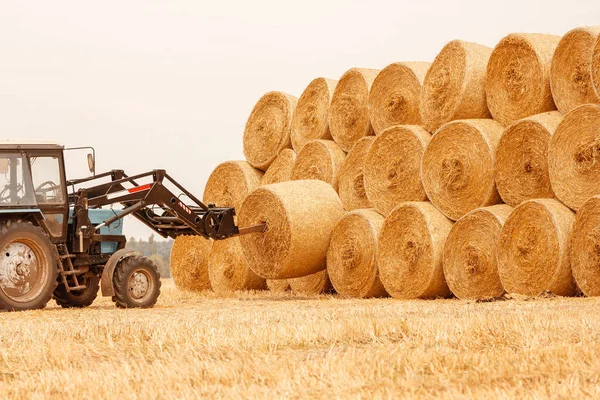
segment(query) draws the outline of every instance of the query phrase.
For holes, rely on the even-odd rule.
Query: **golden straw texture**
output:
[[[528,116],[554,110],[556,109],[550,87],[550,68],[553,54],[560,40],[559,36],[540,34],[510,34],[501,40],[491,54],[487,68],[486,93],[488,106],[493,118],[503,125],[508,125],[513,122]]]
[[[171,251],[170,258],[170,269],[172,278],[175,284],[179,289],[191,291],[199,291],[208,290],[211,288],[208,271],[208,261],[212,245],[212,241],[199,236],[179,236],[174,240]]]
[[[584,105],[575,109],[565,116],[550,141],[548,153],[548,167],[550,180],[552,188],[558,199],[571,208],[576,210],[590,197],[600,193],[600,105]]]
[[[498,191],[503,201],[514,207],[526,200],[538,198],[555,198],[554,192],[551,187],[548,169],[548,149],[550,140],[563,117],[557,110],[536,115],[515,122],[504,131],[497,148],[495,164],[495,178]]]
[[[367,209],[359,209],[347,213],[336,226],[332,233],[330,245],[327,255],[327,270],[330,279],[337,293],[347,297],[363,298],[384,296],[386,292],[378,276],[377,261],[377,241],[384,219],[380,214],[373,210]]]
[[[368,102],[369,93],[372,83],[379,71],[371,69],[367,69],[353,68],[346,72],[339,80],[333,95],[330,111],[330,119],[329,123],[331,135],[338,145],[345,151],[349,151],[358,140],[365,136],[372,135],[373,131],[370,120]]]
[[[267,279],[280,279],[301,277],[326,269],[325,260],[332,230],[344,214],[343,206],[335,190],[327,183],[317,180],[303,180],[278,183],[261,187],[248,196],[241,207],[238,218],[239,226],[250,226],[262,223],[268,224],[266,232],[248,234],[239,237],[247,260],[254,272]]]
[[[292,172],[297,156],[293,149],[284,149],[277,157],[269,167],[262,177],[261,184],[263,185],[282,182],[291,180]]]
[[[526,295],[539,295],[546,291],[558,295],[567,296],[575,294],[576,289],[570,267],[568,243],[575,217],[573,212],[557,200],[553,199],[537,199],[526,201],[518,206],[509,217],[502,228],[498,242],[498,268],[502,284],[508,293],[516,293]]]
[[[273,292],[283,293],[287,291],[291,290],[291,288],[287,279],[267,279],[266,282],[268,289]]]
[[[600,196],[594,196],[584,203],[577,213],[576,216],[570,243],[570,251],[572,270],[573,274],[578,286],[586,296],[600,296]]]
[[[292,180],[299,180],[314,179],[321,180],[330,184],[337,192],[338,188],[338,179],[340,171],[346,157],[344,152],[334,141],[328,140],[315,140],[306,144],[299,153],[292,171]]]
[[[596,92],[596,96],[600,97],[600,33],[596,40],[593,51],[592,60],[592,80],[594,88]]]
[[[218,165],[209,177],[205,187],[203,199],[205,204],[213,203],[219,207],[233,207],[238,210],[246,196],[260,185],[263,174],[262,172],[254,168],[244,161],[227,161]]]
[[[218,293],[223,293],[241,290],[264,290],[266,286],[265,280],[254,273],[246,260],[238,237],[234,237],[224,240],[218,240],[213,243],[208,263],[208,267],[210,283],[214,291]]]
[[[333,292],[333,288],[330,281],[327,271],[323,270],[313,274],[298,278],[290,279],[289,282],[291,289],[294,293],[302,295],[314,295]]]
[[[486,69],[492,49],[478,44],[455,40],[447,44],[436,57],[427,74],[424,81],[421,102],[421,112],[423,125],[426,130],[433,132],[446,123],[455,120],[462,119],[491,118],[486,102],[485,87]]]
[[[449,123],[443,126],[432,138],[423,155],[421,167],[421,176],[425,190],[431,202],[449,218],[456,220],[475,208],[496,204],[500,202],[500,197],[497,191],[494,180],[494,161],[497,145],[503,130],[502,126],[493,120],[463,120]]]
[[[450,291],[446,283],[443,273],[443,249],[444,243],[453,223],[428,202],[407,202],[396,207],[385,220],[379,236],[378,249],[378,262],[380,279],[388,293],[393,297],[407,299],[422,298],[445,297],[450,295]]]
[[[371,122],[375,133],[379,134],[388,127],[395,125],[421,125],[420,102],[423,81],[431,64],[423,62],[407,62],[403,63],[393,63],[381,70],[374,81],[369,94],[369,109]]]
[[[302,94],[299,99],[292,119],[291,138],[291,142],[295,151],[299,152],[306,143],[312,140],[319,139],[332,139],[329,128],[329,119],[330,109],[333,93],[338,81],[324,78],[316,78],[308,85]]]
[[[421,181],[420,171],[421,159],[427,145],[431,139],[431,135],[421,127],[410,125],[398,125],[387,129],[377,136],[367,156],[365,163],[365,188],[367,197],[374,208],[383,215],[388,215],[395,206],[406,201],[425,201],[427,197]]]
[[[573,29],[563,36],[554,54],[551,67],[551,82],[552,94],[558,110],[565,114],[582,104],[600,103],[600,99],[594,89],[591,78],[591,61],[594,43],[600,31],[600,26],[584,27]]]
[[[359,140],[349,152],[339,172],[338,185],[338,192],[346,210],[351,210],[363,208],[370,208],[371,204],[366,195],[364,177],[364,170],[366,157],[375,139],[372,135]]]
[[[501,297],[504,293],[504,289],[501,283],[497,266],[497,244],[501,229],[513,209],[509,205],[501,204],[476,209],[470,212],[457,221],[452,228],[446,240],[444,247],[443,262],[444,274],[450,290],[460,299],[487,299]]]
[[[293,113],[296,106],[297,100],[294,96],[281,92],[269,92],[259,99],[252,111],[247,121],[244,132],[243,141],[243,146],[244,154],[249,163],[254,167],[262,170],[266,170],[284,148],[291,148],[291,122]]]

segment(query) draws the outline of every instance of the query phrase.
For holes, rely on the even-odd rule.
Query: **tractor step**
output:
[[[87,286],[85,285],[80,285],[76,286],[72,286],[68,288],[69,293],[71,291],[78,290],[82,290],[86,289]]]

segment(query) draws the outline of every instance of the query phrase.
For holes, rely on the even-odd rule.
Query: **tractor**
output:
[[[0,147],[0,309],[10,311],[37,309],[44,308],[50,299],[54,298],[58,305],[66,308],[90,306],[100,290],[103,296],[110,296],[118,308],[148,308],[155,304],[159,295],[161,283],[157,268],[149,259],[134,251],[125,248],[126,239],[122,232],[122,219],[128,215],[135,217],[163,238],[175,238],[181,235],[198,235],[216,240],[226,239],[240,234],[264,231],[264,224],[239,229],[235,223],[235,209],[204,204],[167,174],[165,170],[155,170],[129,177],[122,169],[95,174],[95,151],[90,147],[67,148],[53,143],[3,141]],[[90,176],[78,179],[66,179],[64,151],[91,149],[87,157]]]

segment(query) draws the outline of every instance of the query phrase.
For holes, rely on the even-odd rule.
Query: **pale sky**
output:
[[[563,1],[353,1],[159,1],[0,1],[0,128],[5,139],[41,139],[54,141],[70,146],[94,145],[98,153],[98,172],[119,167],[132,174],[162,167],[200,198],[211,170],[222,161],[242,158],[242,135],[245,122],[255,102],[267,91],[280,90],[298,96],[313,78],[320,76],[337,79],[350,67],[380,68],[397,61],[432,61],[446,42],[457,38],[492,46],[510,32],[535,32],[561,35],[574,27],[600,24],[600,0]],[[125,224],[125,234],[140,237],[151,235],[149,229],[128,219]]]

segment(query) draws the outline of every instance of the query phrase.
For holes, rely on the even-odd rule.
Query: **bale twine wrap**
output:
[[[375,133],[379,134],[388,127],[396,125],[421,125],[420,101],[423,81],[431,64],[423,62],[408,62],[404,63],[392,63],[379,72],[372,85],[369,95],[369,105],[370,119]]]
[[[321,180],[328,183],[333,186],[336,191],[338,190],[338,180],[340,171],[346,157],[345,153],[334,141],[328,140],[315,140],[306,144],[302,149],[298,155],[292,171],[292,180],[301,180],[312,179]]]
[[[375,140],[367,156],[365,163],[365,188],[367,197],[374,208],[380,213],[385,216],[389,214],[395,206],[406,201],[426,201],[427,197],[421,179],[420,172],[421,160],[426,147],[431,139],[431,135],[421,127],[410,125],[400,125],[391,127],[383,131]]]
[[[319,139],[332,139],[329,127],[329,119],[331,102],[337,81],[320,77],[311,81],[302,94],[299,99],[292,119],[291,136],[291,142],[295,151],[299,152],[306,143],[312,140]]]
[[[260,185],[263,173],[244,161],[228,161],[220,164],[213,171],[209,177],[204,190],[203,200],[205,204],[213,203],[217,206],[224,207],[233,207],[238,210],[246,196]]]
[[[550,140],[558,125],[564,117],[557,111],[550,112],[536,115],[518,121],[509,126],[504,132],[501,138],[496,152],[495,171],[495,178],[498,191],[503,201],[514,207],[526,200],[538,198],[555,198],[551,185],[548,170],[548,149]]]
[[[352,147],[360,138],[373,134],[369,113],[368,100],[370,88],[379,70],[369,69],[353,68],[348,71],[340,78],[334,92],[331,103],[329,125],[331,135],[338,145],[345,151],[349,151]]]
[[[468,212],[476,208],[496,204],[501,201],[494,182],[494,162],[497,145],[503,130],[500,124],[492,120],[463,120],[449,123],[443,126],[431,139],[423,155],[421,167],[421,176],[425,190],[431,202],[450,219],[457,220]]]
[[[378,276],[377,259],[377,241],[384,219],[379,213],[370,209],[359,209],[347,213],[336,226],[332,233],[329,249],[327,255],[327,270],[330,279],[337,293],[347,297],[363,298],[384,296],[386,292]]]
[[[581,104],[600,103],[600,99],[593,87],[591,76],[591,62],[593,49],[596,38],[600,33],[600,26],[575,28],[562,37],[555,51],[551,67],[551,84],[552,94],[558,110],[566,114]]]
[[[600,251],[600,196],[594,196],[584,203],[577,213],[576,216],[570,243],[570,252],[572,271],[578,286],[586,296],[600,296]]]
[[[265,279],[258,276],[251,269],[245,257],[238,237],[234,237],[224,240],[218,240],[213,243],[208,262],[208,268],[210,283],[215,292],[220,293],[244,290],[264,290],[266,287]]]
[[[254,107],[247,121],[244,132],[243,139],[243,146],[244,154],[249,163],[254,167],[262,170],[266,170],[284,148],[291,148],[291,142],[290,138],[292,117],[297,101],[295,97],[282,92],[269,92],[260,98]]]
[[[501,281],[506,292],[527,295],[538,295],[547,291],[557,295],[567,296],[575,293],[575,286],[571,271],[569,258],[568,243],[575,217],[573,212],[557,200],[553,199],[535,199],[523,202],[512,212],[502,228],[498,241],[498,268]]]
[[[303,277],[291,279],[289,280],[290,288],[294,293],[304,295],[314,295],[328,293],[332,293],[333,289],[327,271],[323,270]]]
[[[366,195],[364,178],[365,162],[369,150],[375,139],[372,135],[361,139],[357,142],[347,155],[345,160],[339,172],[338,185],[338,191],[342,202],[347,210],[351,210],[363,208],[370,208],[371,204]]]
[[[266,279],[266,284],[269,290],[273,292],[282,293],[286,292],[290,290],[291,290],[288,279]]]
[[[559,125],[550,141],[548,152],[548,167],[550,180],[552,188],[558,199],[571,208],[577,210],[590,197],[600,193],[600,105],[590,105],[580,106],[567,114]]]
[[[175,284],[179,289],[198,292],[196,291],[210,290],[211,286],[209,278],[208,267],[208,262],[213,242],[200,236],[179,236],[174,241],[171,249],[170,260],[170,266],[171,276]]]
[[[501,229],[513,209],[509,205],[501,204],[475,209],[458,220],[453,226],[447,238],[444,246],[443,261],[444,274],[450,290],[460,299],[487,299],[501,297],[505,292],[500,280],[497,264],[497,244]]]
[[[592,60],[592,80],[597,96],[600,97],[600,33],[596,40],[593,51]]]
[[[425,77],[421,101],[422,124],[427,131],[434,132],[445,123],[459,119],[491,118],[487,107],[485,91],[486,68],[492,49],[482,45],[456,40],[447,44],[436,57]]]
[[[559,36],[540,34],[510,34],[501,40],[492,52],[487,67],[486,92],[488,107],[494,119],[506,126],[515,121],[528,116],[554,110],[556,109],[550,87],[550,68],[553,54],[560,40]]]
[[[262,185],[287,181],[291,180],[292,172],[297,156],[294,150],[290,149],[284,149],[277,157],[269,167],[262,177],[261,182]]]
[[[343,206],[335,190],[327,183],[316,180],[303,180],[278,183],[261,187],[250,194],[244,202],[239,213],[238,222],[239,226],[250,226],[262,223],[267,223],[267,230],[262,233],[253,233],[240,236],[240,241],[249,264],[256,274],[267,279],[285,279],[305,276],[326,269],[325,260],[332,230],[344,213]]]
[[[444,242],[452,226],[452,222],[448,219],[429,202],[405,202],[396,207],[385,220],[379,236],[378,247],[378,263],[380,279],[387,292],[393,297],[407,299],[422,298],[445,297],[451,294],[444,278],[442,260]]]

